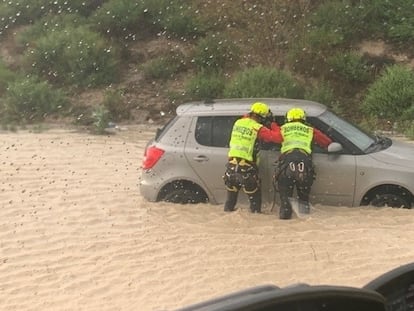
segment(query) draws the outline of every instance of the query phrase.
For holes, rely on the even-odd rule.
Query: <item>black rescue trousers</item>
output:
[[[225,174],[223,177],[227,192],[227,199],[224,207],[224,211],[234,211],[240,190],[247,194],[250,204],[250,209],[252,213],[261,213],[261,195],[260,182],[258,174],[258,169],[256,164],[239,158],[231,158],[227,164]]]
[[[311,155],[309,155],[303,151],[296,149],[285,154],[282,154],[279,160],[279,163],[277,175],[277,182],[281,204],[279,214],[280,219],[290,219],[292,215],[292,206],[290,200],[292,198],[295,187],[296,187],[297,196],[299,201],[299,208],[301,212],[309,213],[309,198],[311,189],[315,176]]]

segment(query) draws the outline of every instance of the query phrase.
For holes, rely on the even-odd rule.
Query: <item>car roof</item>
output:
[[[285,115],[288,110],[294,107],[303,108],[308,116],[318,116],[328,109],[326,106],[322,104],[308,100],[298,99],[274,98],[233,98],[231,99],[217,99],[205,101],[197,101],[185,103],[177,107],[176,111],[177,115],[242,115],[249,112],[252,104],[255,102],[263,102],[268,105],[274,115]]]

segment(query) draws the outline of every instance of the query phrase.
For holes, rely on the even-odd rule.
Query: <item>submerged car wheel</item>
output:
[[[385,207],[385,206],[397,208],[411,208],[411,204],[407,198],[401,195],[393,194],[380,194],[382,195],[377,195],[371,200],[370,205],[377,207]]]
[[[194,204],[204,202],[202,196],[198,193],[192,190],[184,189],[179,189],[173,191],[169,193],[164,197],[164,201],[174,203],[185,204],[192,203]]]
[[[177,181],[167,186],[161,191],[159,199],[168,202],[182,204],[191,204],[204,203],[208,202],[208,198],[204,191],[200,187],[194,183],[186,181]]]

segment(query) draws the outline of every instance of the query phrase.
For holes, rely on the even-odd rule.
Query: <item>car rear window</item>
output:
[[[228,147],[231,133],[234,122],[241,116],[204,116],[202,117],[198,117],[196,126],[195,137],[196,141],[200,144],[205,146],[216,147]]]
[[[157,129],[156,132],[154,140],[158,142],[163,135],[165,134],[178,118],[177,116],[176,116],[172,118],[162,127]]]

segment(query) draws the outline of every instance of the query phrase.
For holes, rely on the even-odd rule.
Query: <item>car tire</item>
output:
[[[165,195],[163,200],[167,202],[173,203],[184,204],[191,204],[204,203],[206,202],[206,198],[204,196],[197,192],[193,190],[187,189],[177,189],[170,192]]]
[[[396,208],[411,208],[411,204],[407,198],[401,195],[393,194],[380,194],[382,195],[377,195],[371,200],[370,205],[377,207],[384,207],[386,206]]]

